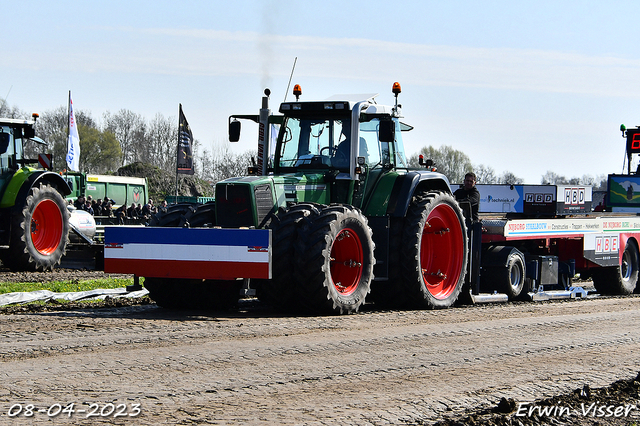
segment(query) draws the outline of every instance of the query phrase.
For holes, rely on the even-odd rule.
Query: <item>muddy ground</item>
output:
[[[443,311],[381,311],[368,304],[361,313],[344,317],[285,317],[254,299],[244,299],[237,310],[225,312],[191,312],[163,310],[146,298],[86,303],[71,303],[1,308],[0,324],[0,424],[89,424],[88,420],[111,424],[226,424],[521,425],[547,424],[578,425],[640,424],[640,415],[640,336],[635,325],[640,318],[640,297],[459,307]],[[140,404],[142,412],[135,419],[109,416],[87,419],[80,415],[51,417],[43,411],[31,417],[7,415],[18,404],[48,408],[73,402],[79,404]],[[52,281],[104,276],[98,271],[57,270],[52,273],[0,273],[0,281]],[[618,408],[630,410],[627,416],[615,416]]]

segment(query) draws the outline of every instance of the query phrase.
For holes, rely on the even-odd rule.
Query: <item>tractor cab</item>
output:
[[[343,100],[333,100],[313,102],[286,102],[280,105],[280,111],[284,116],[277,141],[274,169],[276,174],[284,173],[299,169],[330,169],[339,171],[339,178],[354,180],[366,169],[376,168],[407,167],[400,130],[411,130],[410,126],[400,124],[396,108],[385,107],[375,103],[375,95],[367,95],[366,100],[355,101]],[[343,99],[337,95],[331,99]]]
[[[0,119],[0,173],[3,174],[10,171],[14,172],[25,165],[37,163],[39,160],[30,160],[24,158],[23,144],[28,141],[32,141],[42,145],[46,144],[43,140],[35,136],[34,126],[39,114],[32,114],[33,120],[13,119]]]
[[[275,175],[294,173],[323,173],[327,183],[331,185],[331,202],[352,203],[361,208],[363,200],[383,175],[398,168],[406,169],[407,165],[400,131],[412,128],[399,122],[399,107],[379,106],[375,100],[376,94],[368,95],[337,95],[326,101],[299,101],[282,103],[279,110],[283,117],[276,145],[273,168]]]
[[[251,120],[259,124],[258,161],[244,178],[230,178],[216,184],[216,222],[221,227],[248,226],[262,227],[277,208],[287,208],[299,203],[309,202],[323,204],[341,203],[351,205],[377,216],[385,215],[391,191],[399,173],[406,174],[407,166],[401,133],[413,128],[400,122],[399,106],[396,99],[401,87],[395,83],[396,106],[385,106],[375,103],[376,94],[358,95],[338,95],[324,101],[300,101],[301,88],[295,84],[294,93],[296,100],[282,103],[279,109],[280,114],[272,115],[268,107],[268,98],[270,91],[266,90],[260,115],[232,115],[229,119],[229,140],[236,143],[240,136],[240,119]],[[274,147],[269,146],[271,131],[277,131],[277,140]]]

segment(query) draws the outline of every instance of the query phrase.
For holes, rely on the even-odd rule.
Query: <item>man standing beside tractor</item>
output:
[[[467,228],[470,229],[471,224],[479,221],[479,210],[480,194],[476,186],[476,175],[472,172],[468,172],[465,176],[463,187],[460,188],[454,192],[454,196],[462,208],[466,221]]]

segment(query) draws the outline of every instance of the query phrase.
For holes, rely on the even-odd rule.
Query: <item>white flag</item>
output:
[[[80,143],[76,120],[73,110],[73,105],[71,97],[71,93],[69,93],[69,125],[68,148],[66,159],[69,169],[75,171],[79,171]]]

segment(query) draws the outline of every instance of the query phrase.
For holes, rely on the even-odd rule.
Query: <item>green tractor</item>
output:
[[[401,85],[394,83],[393,90],[396,99],[394,107],[376,104],[375,95],[366,95],[356,99],[343,96],[324,101],[299,101],[300,87],[295,86],[296,101],[281,103],[278,115],[269,114],[267,90],[260,115],[234,115],[229,118],[230,141],[238,141],[240,133],[240,119],[251,119],[259,124],[259,160],[248,176],[228,179],[216,184],[215,202],[194,208],[177,205],[161,213],[162,226],[214,226],[224,228],[267,228],[272,230],[272,279],[250,280],[260,299],[285,310],[325,313],[348,313],[357,311],[367,299],[388,307],[441,308],[450,306],[458,299],[465,281],[469,248],[464,217],[445,176],[429,169],[412,170],[408,168],[401,133],[413,129],[400,121],[400,109],[397,99]],[[195,293],[198,283],[194,283],[186,299],[175,296],[184,292],[185,281],[149,277],[145,283],[152,297],[166,306],[210,306],[216,292],[214,286]],[[270,155],[268,147],[271,126],[279,128],[274,152]]]
[[[36,169],[28,165],[38,163],[37,159],[25,159],[23,147],[25,142],[46,143],[35,135],[34,127],[38,114],[33,114],[33,120],[7,119],[0,119],[0,258],[3,266],[15,271],[41,271],[50,270],[59,263],[65,252],[69,237],[69,215],[64,198],[70,191],[68,186],[60,175],[43,169]]]

